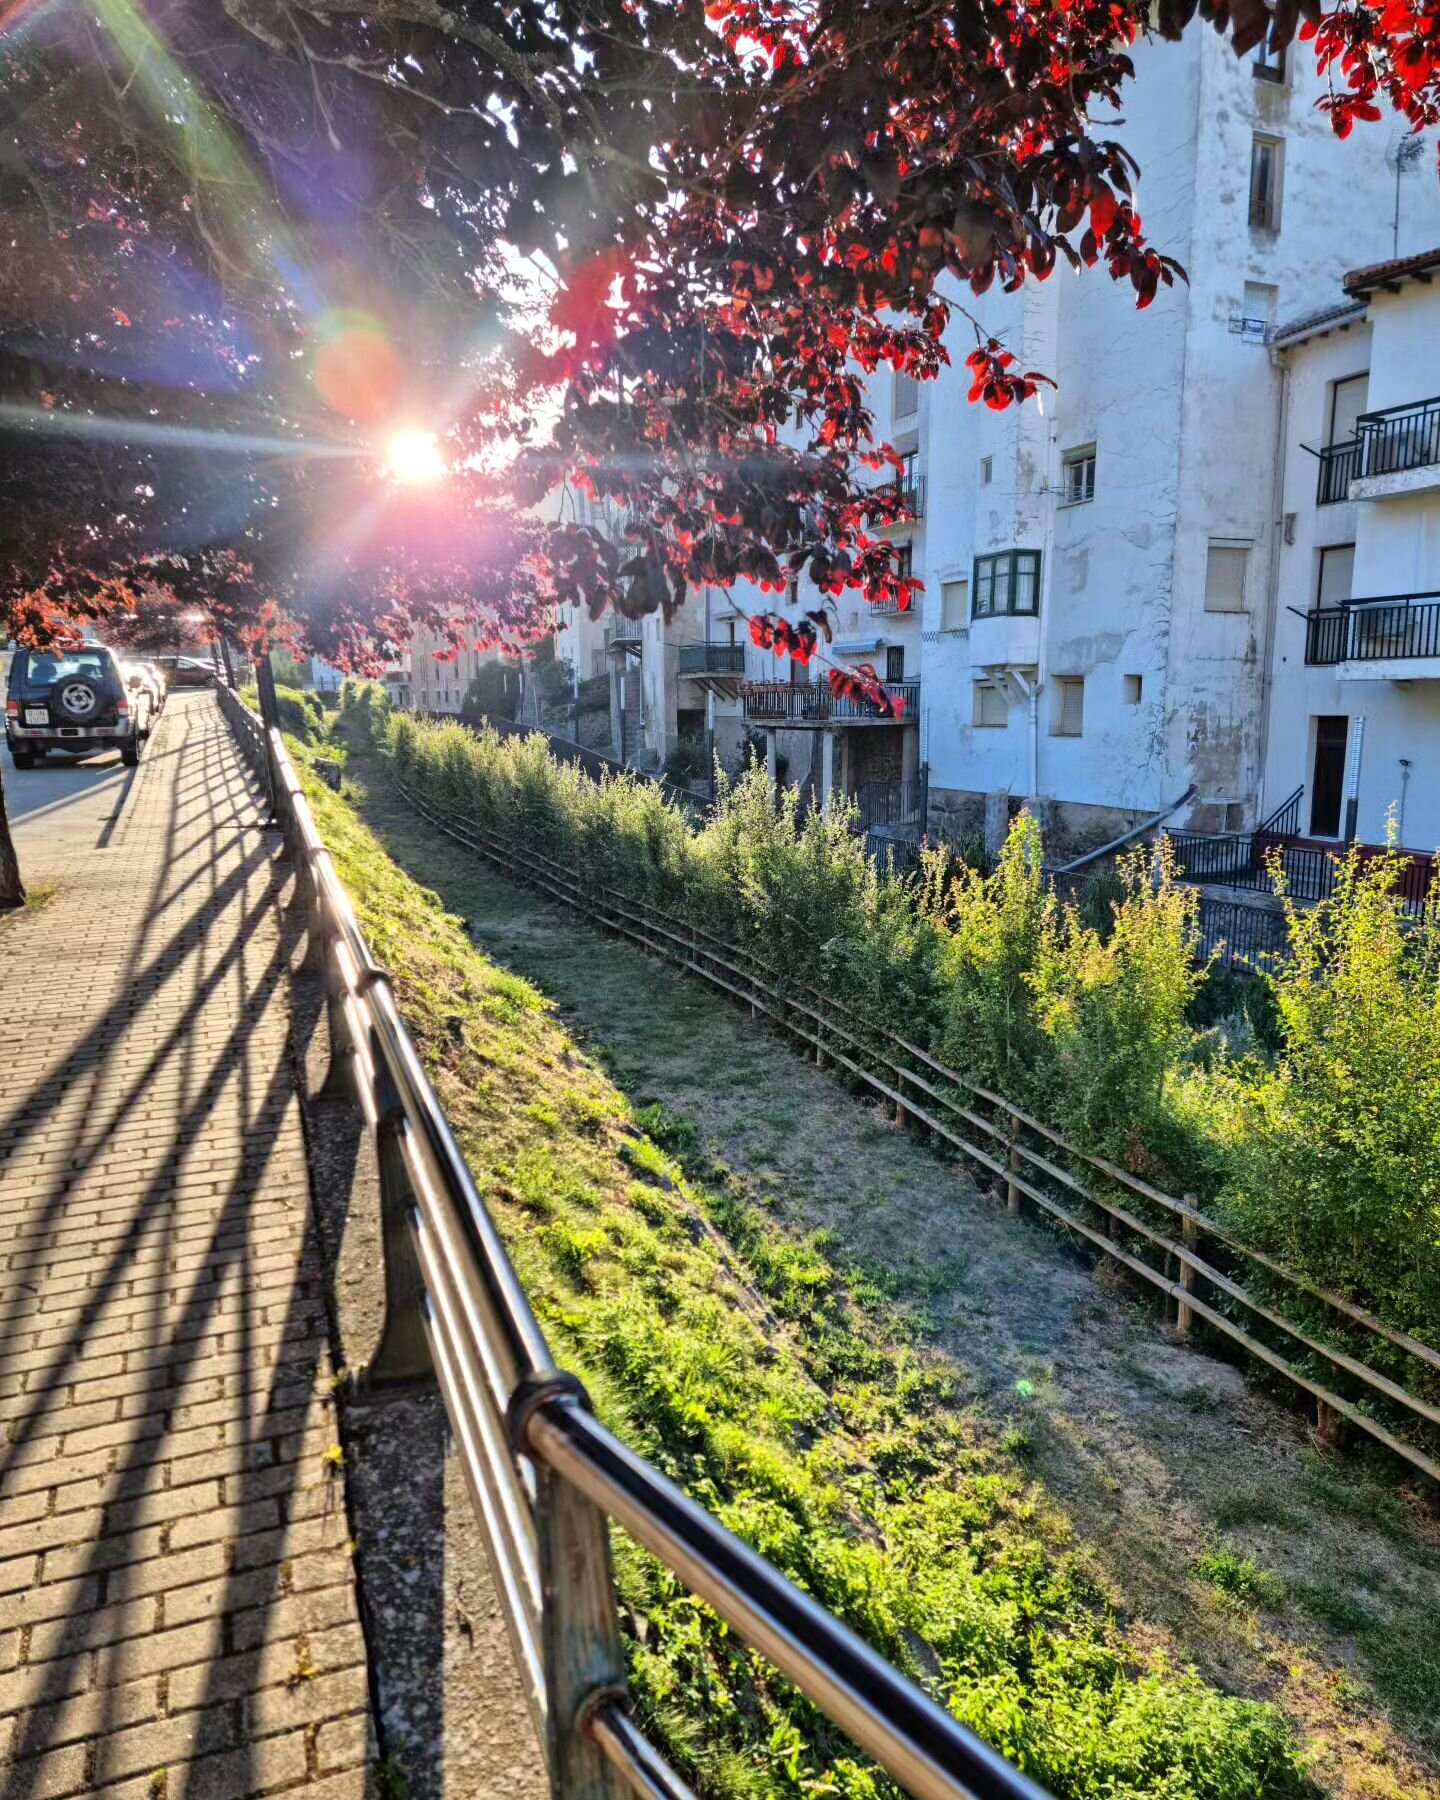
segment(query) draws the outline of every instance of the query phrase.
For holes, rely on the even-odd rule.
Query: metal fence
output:
[[[1319,466],[1317,486],[1317,504],[1324,505],[1347,500],[1350,482],[1360,473],[1360,447],[1358,441],[1352,440],[1344,443],[1328,446],[1319,453]]]
[[[1440,462],[1440,395],[1420,401],[1359,415],[1356,426],[1360,457],[1358,474],[1361,478],[1399,472]]]
[[[751,682],[742,690],[745,719],[764,724],[817,724],[833,720],[840,723],[870,723],[891,721],[893,714],[881,711],[871,700],[836,697],[827,683],[809,682]],[[883,682],[887,697],[902,704],[901,723],[911,723],[917,718],[920,699],[920,681]]]
[[[1323,505],[1347,499],[1351,481],[1410,470],[1440,462],[1440,396],[1358,416],[1354,439],[1321,449],[1316,502]]]
[[[1295,900],[1310,902],[1332,900],[1336,891],[1344,846],[1328,847],[1296,844],[1268,831],[1214,836],[1183,832],[1168,832],[1183,879],[1270,894],[1274,888],[1272,869],[1279,867],[1288,892]],[[1408,913],[1416,916],[1424,910],[1435,872],[1435,857],[1405,851],[1395,891],[1397,899]],[[1372,858],[1386,854],[1381,846],[1360,845],[1361,857]]]
[[[1176,1198],[1101,1156],[1083,1150],[1006,1098],[956,1071],[883,1022],[859,1016],[829,995],[794,981],[752,949],[716,938],[690,921],[581,874],[529,845],[502,839],[479,821],[436,815],[419,793],[399,788],[420,816],[534,890],[706,983],[777,1028],[822,1067],[828,1062],[895,1108],[896,1121],[910,1119],[1002,1181],[1011,1212],[1020,1211],[1022,1198],[1176,1304],[1176,1329],[1186,1338],[1198,1318],[1315,1400],[1322,1431],[1343,1419],[1440,1483],[1430,1435],[1422,1443],[1396,1433],[1440,1426],[1440,1409],[1428,1396],[1440,1352],[1245,1242],[1221,1221],[1204,1215],[1191,1197]],[[1384,1367],[1398,1369],[1397,1350],[1418,1370],[1425,1392],[1415,1393],[1363,1359],[1373,1353]],[[1319,1336],[1315,1301],[1341,1322],[1348,1348]],[[1254,1272],[1290,1293],[1278,1304],[1244,1285]],[[1330,1382],[1359,1383],[1346,1397]],[[1283,1350],[1267,1335],[1272,1329],[1289,1343]]]
[[[1347,661],[1377,661],[1407,658],[1431,658],[1440,656],[1440,594],[1428,593],[1351,600],[1334,607],[1316,607],[1307,616],[1306,665],[1332,665]]]
[[[660,1561],[919,1800],[1045,1800],[1039,1789],[598,1422],[579,1382],[556,1365],[400,1015],[387,972],[376,964],[311,813],[278,728],[267,729],[233,694],[221,691],[220,703],[248,759],[267,784],[296,878],[291,903],[307,915],[306,963],[326,981],[331,1059],[325,1091],[357,1103],[376,1150],[387,1310],[377,1354],[357,1379],[363,1390],[432,1376],[439,1386],[486,1542],[520,1668],[547,1753],[555,1800],[683,1799],[690,1792],[639,1731],[631,1715],[608,1539],[612,1520]]]
[[[746,653],[744,643],[697,642],[679,646],[677,656],[677,672],[683,676],[713,675],[718,676],[744,676]]]

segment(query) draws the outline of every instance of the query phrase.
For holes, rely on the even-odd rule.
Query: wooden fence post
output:
[[[1010,1130],[1007,1160],[1011,1174],[1006,1186],[1007,1212],[1012,1215],[1020,1215],[1022,1208],[1021,1191],[1013,1177],[1020,1168],[1022,1159],[1015,1145],[1019,1127],[1015,1115],[1010,1113]]]
[[[1191,1307],[1183,1300],[1177,1300],[1176,1330],[1181,1340],[1188,1340],[1192,1332],[1194,1317]],[[1198,1235],[1194,1219],[1183,1215],[1181,1233],[1183,1247],[1190,1249],[1196,1246]],[[1194,1290],[1195,1274],[1193,1266],[1181,1256],[1179,1271],[1180,1287],[1188,1293]],[[1186,1206],[1195,1206],[1196,1196],[1187,1193],[1183,1198]]]

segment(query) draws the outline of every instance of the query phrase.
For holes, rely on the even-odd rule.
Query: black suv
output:
[[[115,655],[103,646],[88,644],[71,648],[15,651],[10,663],[5,714],[6,741],[17,769],[28,769],[51,749],[79,753],[118,748],[126,766],[138,764],[141,744],[149,733],[153,709],[151,698],[142,685],[129,683]]]

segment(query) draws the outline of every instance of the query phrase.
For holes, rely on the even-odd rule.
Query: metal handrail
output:
[[[596,1420],[580,1382],[557,1367],[396,1005],[389,975],[373,960],[351,902],[318,831],[278,727],[267,728],[231,693],[220,704],[248,758],[273,793],[273,813],[297,872],[292,904],[307,913],[306,964],[326,976],[331,1063],[324,1092],[346,1094],[358,1104],[378,1153],[386,1315],[376,1354],[355,1379],[362,1392],[433,1376],[440,1388],[496,1575],[500,1598],[548,1760],[555,1800],[687,1799],[689,1791],[631,1721],[610,1560],[609,1520],[650,1551],[919,1800],[1047,1800],[1041,1790]]]

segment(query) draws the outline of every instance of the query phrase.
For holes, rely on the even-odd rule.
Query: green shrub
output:
[[[1366,860],[1353,848],[1339,863],[1334,898],[1309,910],[1286,905],[1292,958],[1267,977],[1278,1015],[1284,1051],[1274,1067],[1236,1065],[1209,1076],[1205,1093],[1212,1128],[1224,1135],[1229,1158],[1219,1205],[1242,1234],[1327,1283],[1364,1296],[1394,1322],[1433,1340],[1440,1304],[1440,891],[1419,924],[1408,924],[1392,899],[1401,864],[1393,855]]]
[[[821,811],[768,781],[762,765],[719,781],[715,807],[697,828],[655,783],[625,772],[596,781],[552,756],[542,735],[504,737],[390,713],[374,684],[347,684],[343,707],[432,800],[556,861],[585,887],[610,889],[765,959],[782,992],[821,988],[855,1013],[928,1046],[948,1064],[1063,1128],[1077,1143],[1161,1184],[1218,1205],[1241,1234],[1319,1280],[1357,1294],[1397,1324],[1426,1336],[1440,1312],[1440,899],[1420,926],[1405,920],[1394,898],[1395,859],[1347,858],[1333,902],[1286,912],[1294,958],[1266,980],[1211,973],[1198,965],[1195,892],[1178,884],[1167,841],[1133,852],[1063,906],[1044,875],[1040,828],[1027,811],[1015,819],[993,870],[970,866],[946,846],[923,850],[917,874],[899,878],[870,860],[843,798]]]

